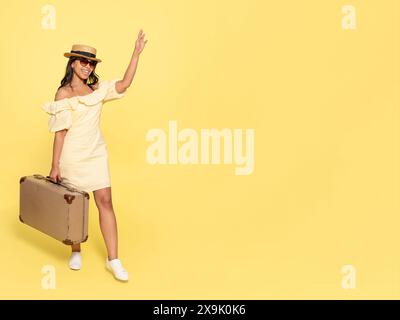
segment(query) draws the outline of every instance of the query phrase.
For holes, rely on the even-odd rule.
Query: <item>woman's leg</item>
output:
[[[79,242],[78,244],[72,244],[71,246],[72,252],[79,252],[81,251],[81,247]]]
[[[105,188],[93,191],[94,196],[96,205],[99,211],[100,228],[105,242],[108,254],[108,259],[110,260],[118,258],[118,244],[117,225],[112,203],[111,191],[111,187],[107,187]]]
[[[74,270],[80,270],[82,266],[82,261],[81,252],[80,254],[81,248],[79,243],[77,244],[75,244],[71,245],[72,250],[71,255],[69,261],[69,267]]]

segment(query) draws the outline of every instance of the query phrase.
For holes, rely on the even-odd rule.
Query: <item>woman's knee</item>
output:
[[[112,201],[111,197],[103,196],[102,198],[101,196],[98,202],[98,206],[102,207],[103,208],[112,208]]]
[[[96,192],[95,195],[95,200],[97,207],[102,208],[112,208],[112,202],[111,193],[106,191],[101,190],[100,192]]]

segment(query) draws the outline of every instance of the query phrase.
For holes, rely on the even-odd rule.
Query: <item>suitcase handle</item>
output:
[[[56,182],[49,176],[44,177],[43,175],[38,174],[34,174],[34,177],[38,179],[45,179],[47,181],[51,182],[51,183],[59,185],[64,187],[69,191],[74,192],[78,192],[84,194],[86,193],[63,183],[61,182]]]
[[[52,180],[50,176],[46,176],[45,178],[46,180],[51,182],[52,183],[60,185],[66,188],[67,188],[68,191],[75,192],[81,192],[81,191],[75,188],[65,184],[61,182],[56,182],[53,180]]]

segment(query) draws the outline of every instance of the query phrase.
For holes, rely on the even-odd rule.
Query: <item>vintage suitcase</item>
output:
[[[20,221],[68,245],[79,243],[86,241],[88,237],[88,218],[89,196],[87,192],[79,190],[61,181],[56,183],[48,176],[43,176],[39,174],[35,174],[30,176],[24,176],[20,178],[20,210],[19,215]]]

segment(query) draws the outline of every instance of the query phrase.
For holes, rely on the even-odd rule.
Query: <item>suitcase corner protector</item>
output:
[[[64,194],[64,198],[68,204],[72,204],[72,203],[75,198],[75,196],[70,194]]]
[[[24,182],[27,177],[28,176],[22,176],[19,181],[20,185],[23,181]]]
[[[23,219],[22,218],[20,213],[19,218],[20,222],[24,223]]]
[[[65,245],[72,245],[73,243],[70,239],[66,239],[62,241]]]

